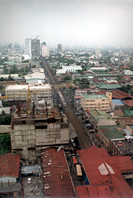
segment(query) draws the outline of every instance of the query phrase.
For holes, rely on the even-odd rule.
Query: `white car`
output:
[[[27,183],[31,183],[31,178],[28,178],[28,179]]]

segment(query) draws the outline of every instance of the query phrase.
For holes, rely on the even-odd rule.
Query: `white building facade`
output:
[[[37,86],[33,85],[29,86],[30,85],[10,85],[5,88],[5,93],[7,97],[6,100],[9,101],[27,101],[28,94],[30,94],[30,97],[31,101],[37,100],[38,101],[43,99],[46,102],[52,106],[52,102],[51,98],[52,92],[51,86],[48,84],[44,84],[42,85],[35,85]]]
[[[32,58],[31,47],[31,38],[27,38],[26,40],[25,38],[25,55],[29,55],[28,56],[30,60]],[[28,59],[28,58],[27,57],[27,59]]]
[[[78,71],[78,70],[82,70],[82,67],[80,66],[75,65],[72,65],[68,66],[62,66],[62,69],[58,69],[56,70],[56,74],[59,74],[72,73],[70,72],[74,73]]]

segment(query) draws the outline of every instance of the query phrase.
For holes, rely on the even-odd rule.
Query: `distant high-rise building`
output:
[[[31,47],[32,59],[39,58],[40,56],[40,40],[37,38],[33,39],[31,41]]]
[[[30,59],[32,58],[31,47],[31,38],[27,38],[26,40],[25,38],[25,54],[29,56],[29,60]]]
[[[46,44],[46,42],[43,42],[41,45],[41,49],[42,57],[48,58],[49,56],[49,50]]]
[[[100,48],[96,48],[95,52],[96,56],[96,58],[98,58],[102,57],[102,55],[100,51]]]
[[[62,44],[58,44],[57,49],[57,53],[60,53],[58,54],[62,53]]]

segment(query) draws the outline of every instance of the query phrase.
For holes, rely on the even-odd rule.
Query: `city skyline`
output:
[[[13,42],[17,42],[24,45],[25,39],[31,37],[35,37],[38,35],[41,41],[46,41],[48,45],[53,46],[57,46],[58,43],[69,46],[97,46],[101,47],[106,46],[113,47],[111,46],[126,47],[133,47],[133,43],[132,39],[133,29],[132,19],[133,15],[132,11],[133,5],[133,0],[111,0],[113,1],[105,0],[55,0],[57,1],[51,0],[10,0],[12,1],[4,0],[0,0],[0,24],[1,28],[0,35],[0,44],[3,44]]]

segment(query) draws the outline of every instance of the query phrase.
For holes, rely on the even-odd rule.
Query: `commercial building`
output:
[[[31,47],[32,59],[36,59],[34,58],[38,59],[40,56],[40,40],[37,38],[33,39],[31,41]]]
[[[74,65],[70,65],[68,66],[62,66],[62,69],[57,69],[56,72],[57,75],[61,74],[70,73],[74,73],[78,71],[78,70],[82,70],[82,67],[80,66]]]
[[[45,42],[44,41],[41,45],[41,53],[42,57],[48,58],[49,56],[49,50]]]
[[[92,110],[96,109],[99,110],[109,110],[111,106],[112,96],[113,95],[109,92],[106,92],[106,95],[82,95],[81,102],[81,107],[85,110],[89,109]]]
[[[133,161],[133,140],[132,138],[131,140],[129,136],[127,140],[126,138],[113,139],[110,141],[110,145],[109,150],[112,155],[117,156],[122,156],[120,155],[125,156],[129,156]]]
[[[9,154],[0,155],[0,197],[6,196],[9,197],[14,196],[18,194],[19,197],[21,197],[21,193],[22,187],[21,187],[20,170],[20,156],[18,155],[14,155],[11,153],[7,153]]]
[[[45,76],[44,71],[42,72],[35,72],[31,74],[29,74],[25,76],[26,82],[29,84],[43,84],[45,81]]]
[[[57,47],[57,52],[58,54],[62,53],[63,49],[62,48],[62,44],[58,44]]]
[[[54,148],[50,147],[52,148],[49,148],[42,150],[42,169],[43,185],[44,197],[54,197],[59,198],[66,197],[64,198],[73,197],[78,197],[76,196],[75,195],[74,188],[70,174],[67,163],[64,151],[63,149]]]
[[[98,135],[101,140],[106,148],[108,149],[110,145],[110,141],[113,139],[116,139],[126,137],[124,136],[128,135],[128,132],[126,131],[118,125],[113,125],[115,126],[111,125],[113,126],[99,126],[98,131]]]
[[[28,85],[10,85],[5,88],[5,95],[7,96],[6,100],[9,101],[27,101],[27,99],[29,96],[31,101],[36,101],[44,99],[47,103],[52,105],[51,94],[52,94],[51,87],[49,84],[44,84],[42,85],[30,85],[32,86]]]
[[[48,109],[46,105],[36,105],[38,104],[32,106],[23,106],[18,108],[13,116],[11,126],[12,126],[11,131],[11,142],[12,152],[15,153],[20,154],[23,159],[30,160],[35,160],[38,158],[37,157],[41,156],[41,151],[45,146],[58,145],[67,145],[69,142],[69,134],[70,132],[68,123],[66,117],[63,112],[59,112],[59,110],[55,108]]]
[[[127,156],[109,156],[105,150],[104,148],[98,148],[95,146],[91,147],[91,148],[78,151],[81,161],[83,167],[88,179],[90,185],[76,186],[77,193],[79,198],[87,197],[92,198],[108,198],[106,197],[115,198],[132,198],[133,196],[133,192],[131,188],[126,181],[126,179],[130,178],[131,180],[133,177],[133,163],[129,157]]]
[[[29,55],[28,56],[30,60],[32,58],[31,45],[31,41],[32,39],[31,38],[27,38],[26,40],[25,38],[25,55]]]
[[[118,109],[116,110],[121,109],[125,106],[125,105],[123,101],[120,99],[112,99],[112,109]]]
[[[111,116],[104,111],[94,110],[92,110],[90,111],[88,116],[90,121],[96,130],[99,126],[111,126],[116,125],[116,123],[111,117]]]

